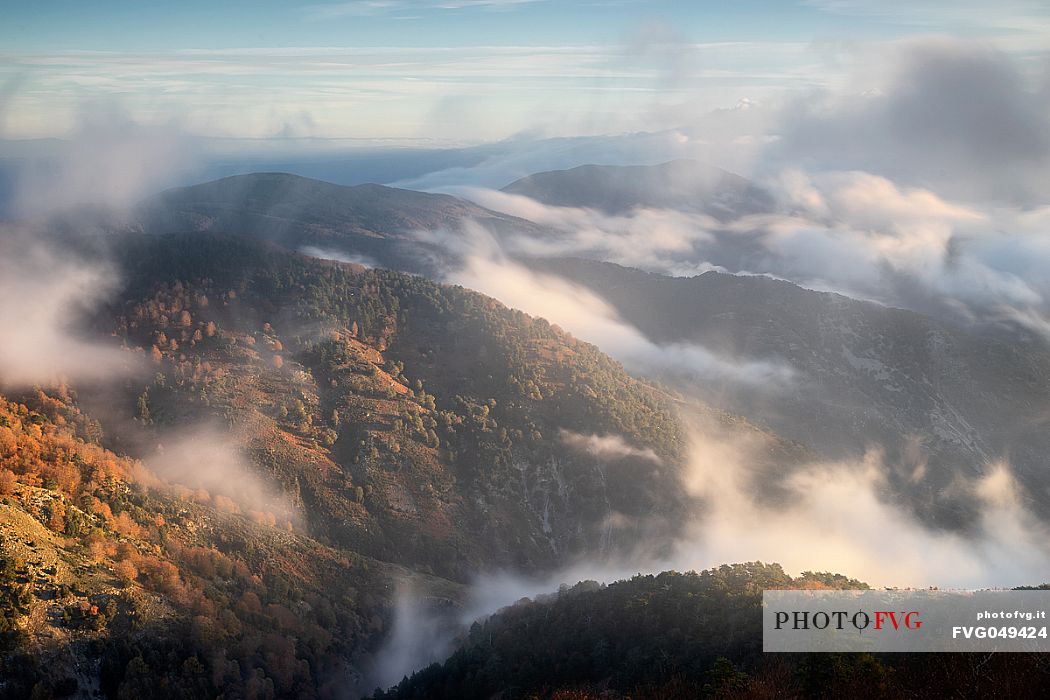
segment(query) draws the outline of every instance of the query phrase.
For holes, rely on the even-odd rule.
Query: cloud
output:
[[[407,675],[434,662],[441,662],[451,653],[456,636],[462,631],[453,614],[439,606],[408,579],[398,580],[393,613],[393,627],[374,659],[365,682],[359,687],[362,692],[369,692],[377,687],[387,688],[399,682]]]
[[[484,573],[475,580],[460,619],[466,625],[524,597],[533,597],[582,580],[611,582],[634,574],[669,570],[700,570],[730,562],[753,561],[778,562],[795,575],[807,570],[839,572],[877,586],[962,588],[1031,585],[1044,582],[1050,561],[1045,525],[1023,506],[1016,483],[1006,463],[993,461],[977,478],[958,480],[957,491],[976,500],[980,514],[968,533],[931,529],[922,524],[886,483],[881,451],[874,447],[857,462],[809,463],[790,468],[770,463],[768,439],[759,434],[717,428],[692,423],[689,464],[682,476],[683,489],[696,500],[693,512],[673,553],[667,558],[636,556],[630,561],[583,559],[545,576],[528,576],[505,571]],[[775,496],[770,496],[769,481],[776,482]]]
[[[79,327],[85,316],[104,302],[119,285],[119,277],[109,265],[47,243],[34,231],[12,225],[0,226],[0,329],[0,384],[19,387],[63,381],[90,381],[130,374],[140,366],[139,357],[129,352],[121,351],[117,345],[89,339]]]
[[[891,305],[914,309],[956,322],[1013,321],[1038,332],[1047,315],[1050,285],[1038,268],[1050,262],[1050,252],[1043,235],[1047,221],[1045,208],[1026,210],[983,204],[963,204],[946,200],[924,188],[902,187],[886,178],[862,172],[823,172],[812,176],[793,170],[782,175],[779,190],[789,214],[744,217],[726,226],[730,234],[747,237],[755,247],[747,259],[753,270],[777,275],[809,287],[834,290],[855,297],[875,300]],[[709,261],[721,262],[716,245],[700,251]],[[722,243],[725,234],[714,237]]]
[[[1050,91],[1037,80],[1036,69],[978,42],[926,38],[860,48],[852,56],[861,67],[837,90],[828,89],[791,99],[777,115],[775,107],[737,111],[730,124],[749,114],[763,114],[756,122],[716,132],[721,143],[737,147],[736,160],[781,201],[779,211],[719,222],[696,212],[649,208],[614,217],[582,208],[554,207],[491,189],[529,172],[586,163],[643,163],[714,152],[700,135],[722,115],[709,115],[705,128],[619,138],[509,141],[480,166],[439,171],[405,184],[454,193],[500,211],[527,218],[559,231],[562,235],[501,240],[509,254],[533,256],[583,256],[673,275],[694,275],[711,269],[789,279],[801,285],[919,311],[956,323],[1005,323],[1047,336],[1050,284],[1042,271],[1050,261],[1045,241],[1047,175],[1050,171]]]
[[[585,208],[549,206],[523,196],[477,188],[456,188],[449,191],[491,209],[557,229],[565,234],[557,237],[534,238],[516,237],[502,240],[503,244],[513,252],[533,256],[585,256],[649,270],[668,271],[674,269],[678,261],[696,261],[696,251],[713,238],[712,230],[719,224],[713,217],[700,213],[670,209],[640,208],[623,215],[612,215]]]
[[[560,278],[536,272],[506,257],[495,240],[477,224],[468,224],[454,244],[464,250],[463,267],[446,273],[446,280],[487,294],[509,306],[546,319],[560,326],[582,340],[592,343],[636,372],[688,378],[702,376],[740,382],[762,384],[772,389],[784,386],[791,382],[792,370],[774,359],[748,360],[724,357],[696,343],[657,344],[647,339],[641,331],[622,320],[611,306],[593,292]]]
[[[444,188],[489,208],[540,223],[559,235],[502,237],[500,245],[511,254],[532,257],[586,257],[675,276],[691,276],[711,270],[772,276],[816,289],[919,311],[958,323],[1003,322],[1046,335],[1050,282],[1042,272],[1050,261],[1050,247],[1042,234],[1050,223],[1049,207],[1024,208],[946,198],[927,188],[902,185],[888,178],[863,171],[806,171],[791,167],[760,182],[779,202],[772,213],[739,215],[724,222],[697,211],[640,208],[618,216],[583,208],[550,206],[522,196],[476,187]]]
[[[61,380],[92,381],[128,375],[140,369],[139,355],[122,350],[113,342],[90,340],[81,324],[118,291],[122,283],[117,267],[109,261],[103,238],[94,238],[99,228],[107,229],[122,218],[116,210],[100,214],[98,210],[129,205],[192,161],[194,150],[177,130],[147,128],[129,121],[117,106],[99,104],[82,112],[83,122],[73,138],[48,155],[21,160],[15,173],[13,198],[5,207],[30,222],[0,225],[0,324],[8,330],[0,336],[0,381],[17,386]]]
[[[7,116],[10,106],[26,78],[25,73],[17,73],[10,76],[0,84],[0,137],[4,136]]]
[[[781,483],[787,494],[773,502],[756,498],[753,481],[767,477],[753,467],[758,445],[708,433],[695,433],[685,487],[705,504],[673,559],[676,564],[697,568],[727,561],[777,561],[790,571],[815,570],[838,571],[879,586],[954,587],[1011,586],[1042,583],[1050,561],[1044,525],[1021,505],[1016,484],[1005,463],[990,463],[983,477],[959,481],[958,490],[976,498],[981,511],[970,533],[931,530],[923,526],[887,485],[880,452],[873,448],[857,463],[815,463],[792,471]]]
[[[131,120],[119,104],[102,102],[83,107],[76,130],[51,155],[28,159],[16,170],[14,201],[10,207],[17,216],[28,219],[43,217],[80,205],[123,208],[182,178],[199,166],[200,146],[198,141],[175,125],[147,126]]]
[[[882,66],[872,78],[858,73],[855,85],[867,85],[867,92],[822,92],[795,98],[783,114],[779,140],[769,148],[769,160],[813,169],[862,170],[959,196],[1029,203],[1044,197],[1050,177],[1050,95],[1008,55],[976,42],[924,38],[877,48],[864,55],[866,65]]]
[[[1050,31],[1050,15],[1044,3],[1034,0],[1007,0],[991,5],[981,0],[956,0],[950,3],[939,0],[804,0],[806,4],[826,12],[855,18],[872,19],[885,23],[926,28],[931,31],[971,34],[976,30],[1000,45],[1020,50],[1045,49]]]
[[[8,111],[6,134],[11,138],[66,137],[79,126],[82,98],[121,100],[134,122],[161,126],[175,115],[187,130],[210,137],[267,139],[279,134],[335,139],[419,139],[459,147],[523,133],[570,137],[676,130],[686,124],[700,132],[693,143],[720,141],[719,127],[701,116],[714,109],[766,101],[785,91],[824,83],[825,74],[814,70],[813,48],[808,41],[664,42],[629,36],[603,43],[494,45],[483,41],[467,46],[399,46],[397,30],[387,45],[205,48],[141,51],[18,50],[6,52],[7,73],[32,76]],[[428,131],[449,101],[470,105],[457,124],[449,119],[440,135]],[[689,54],[687,62],[673,59],[678,49]],[[397,12],[376,20],[391,26]],[[551,154],[567,145],[550,142]],[[414,17],[427,13],[401,9]],[[469,12],[444,10],[450,16]],[[750,110],[749,121],[762,111]]]
[[[558,141],[529,139],[506,145],[480,166],[439,171],[408,184],[456,193],[491,208],[534,220],[559,231],[563,235],[501,241],[510,254],[537,256],[585,256],[672,275],[692,275],[712,269],[782,278],[810,287],[915,310],[955,323],[1000,323],[1048,336],[1050,283],[1042,272],[1050,262],[1045,237],[1050,171],[1050,65],[1024,61],[979,42],[929,37],[862,46],[846,53],[854,68],[839,85],[794,96],[779,111],[776,105],[724,114],[708,114],[702,127],[620,138]],[[701,157],[705,152],[719,162],[735,161],[780,199],[779,211],[718,222],[695,212],[648,208],[617,217],[574,207],[553,207],[490,189],[531,171],[570,167],[584,163],[648,163],[678,157]],[[734,123],[759,113],[761,118],[745,125]],[[707,142],[708,132],[715,133],[720,147]]]
[[[497,190],[521,178],[538,172],[567,169],[586,164],[619,165],[657,164],[677,159],[692,159],[737,172],[748,172],[756,155],[764,151],[774,113],[772,107],[757,106],[753,100],[741,99],[732,108],[691,110],[661,121],[669,128],[653,131],[654,120],[649,119],[647,127],[619,134],[611,125],[596,134],[588,132],[571,136],[558,136],[562,128],[551,128],[544,117],[536,118],[526,130],[512,137],[474,148],[481,158],[472,165],[438,169],[420,176],[399,180],[388,184],[411,189],[438,190],[481,188]]]
[[[125,378],[149,373],[142,350],[121,348],[117,337],[101,337],[96,322],[105,329],[111,310],[104,308],[121,291],[124,281],[109,251],[110,238],[97,232],[95,222],[107,233],[115,220],[122,228],[122,211],[95,217],[95,208],[128,206],[194,158],[193,148],[178,129],[152,129],[131,122],[113,106],[84,113],[85,120],[74,139],[62,145],[55,156],[32,164],[36,169],[22,172],[15,207],[22,215],[36,217],[32,222],[0,225],[0,328],[0,385],[19,387],[70,380],[82,393],[81,401],[97,404],[97,415],[126,436],[128,445],[139,445],[155,436],[135,423],[122,423],[118,412],[105,405],[110,391],[125,391]],[[205,490],[245,509],[265,511],[296,521],[296,511],[280,492],[256,474],[244,456],[236,432],[208,424],[161,432],[154,447],[142,461],[167,484]]]
[[[343,251],[327,249],[314,246],[304,246],[299,250],[303,254],[320,259],[355,264],[370,268],[378,267],[377,263],[367,256],[347,253]]]
[[[585,435],[562,429],[558,434],[563,443],[579,451],[593,456],[604,461],[610,461],[628,458],[636,458],[662,464],[662,459],[650,448],[641,449],[631,446],[620,435]]]
[[[639,574],[671,570],[701,570],[732,562],[759,561],[780,563],[793,576],[806,571],[828,571],[859,579],[876,587],[959,588],[1008,587],[1043,583],[1050,563],[1046,526],[1023,507],[1016,483],[1006,463],[994,462],[977,478],[959,480],[956,489],[977,501],[980,513],[969,533],[929,529],[893,494],[886,481],[880,450],[873,447],[860,461],[802,464],[790,469],[770,463],[768,438],[756,432],[729,431],[708,423],[691,425],[689,467],[682,473],[682,487],[697,501],[682,536],[670,557],[656,558],[641,551],[629,560],[581,559],[549,574],[529,575],[511,571],[485,571],[473,580],[455,621],[446,610],[427,608],[424,597],[401,590],[395,615],[395,631],[378,663],[387,684],[396,683],[402,676],[441,659],[453,648],[454,641],[472,624],[524,598],[536,599],[585,579],[608,583]],[[769,497],[768,481],[776,481],[777,497]]]

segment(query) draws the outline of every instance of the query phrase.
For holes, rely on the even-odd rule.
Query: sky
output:
[[[292,2],[261,0],[157,2],[124,0],[6,2],[0,20],[0,139],[68,138],[90,115],[120,113],[140,125],[171,126],[205,137],[244,139],[317,138],[424,144],[475,144],[529,132],[555,137],[664,130],[712,110],[781,101],[794,94],[832,87],[847,80],[866,47],[887,45],[918,36],[939,35],[985,42],[1036,69],[1050,44],[1050,4],[1036,1],[974,2],[839,0],[699,2],[620,0],[371,0]]]

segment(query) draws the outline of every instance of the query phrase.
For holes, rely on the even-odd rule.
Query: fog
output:
[[[1045,203],[1050,161],[1050,91],[1046,91],[1048,65],[1021,61],[977,41],[924,37],[868,48],[859,57],[862,66],[853,73],[850,93],[825,91],[798,97],[787,105],[779,127],[780,137],[766,156],[772,160],[811,164],[822,169],[865,170],[931,188],[949,195],[1027,204]]]
[[[378,267],[377,263],[369,257],[362,255],[348,253],[338,250],[334,250],[313,246],[304,246],[300,251],[302,254],[321,259],[360,265],[366,267],[373,268]]]
[[[116,382],[145,381],[157,368],[146,360],[142,348],[123,347],[120,340],[91,327],[93,316],[122,292],[125,281],[109,250],[106,235],[114,225],[123,230],[128,206],[199,165],[197,141],[175,125],[151,128],[131,121],[115,102],[86,105],[74,135],[51,157],[28,161],[19,171],[11,207],[24,221],[0,224],[0,327],[0,387],[17,390],[62,383],[108,389]],[[147,427],[126,419],[119,410],[99,406],[97,418],[102,419],[107,432],[126,433],[131,443],[145,448],[140,456],[151,473],[150,485],[169,490],[188,491],[224,509],[257,518],[268,513],[284,522],[299,523],[299,514],[278,488],[253,468],[235,431],[211,422],[171,429]],[[93,215],[104,209],[102,219]]]
[[[203,167],[204,147],[202,140],[186,131],[175,120],[159,125],[146,125],[133,120],[118,101],[107,100],[82,103],[75,130],[56,147],[20,160],[14,172],[14,195],[7,208],[14,216],[23,219],[39,219],[77,207],[123,210],[148,195],[191,177]]]
[[[800,94],[776,103],[701,115],[688,128],[657,134],[615,137],[578,140],[513,140],[480,164],[443,171],[396,184],[452,193],[498,211],[538,222],[559,232],[559,236],[503,238],[500,243],[507,256],[586,256],[674,276],[693,275],[709,270],[771,275],[806,286],[920,311],[958,324],[989,323],[1012,325],[1046,336],[1049,290],[1045,271],[1050,255],[1044,234],[1050,219],[1046,195],[1050,162],[1050,72],[1040,63],[1027,63],[979,43],[945,38],[923,38],[856,48],[850,57],[851,74],[837,86]],[[590,164],[660,163],[677,158],[692,158],[746,175],[777,202],[774,211],[755,213],[745,208],[718,221],[695,204],[716,194],[697,183],[694,198],[682,197],[683,206],[646,205],[615,215],[584,207],[554,206],[497,189],[531,172]],[[477,283],[481,270],[474,269],[464,277]],[[667,192],[653,192],[653,202],[667,200]]]
[[[769,471],[767,438],[758,433],[734,431],[684,416],[690,427],[687,467],[682,473],[682,487],[694,500],[670,557],[659,558],[640,550],[631,556],[596,559],[585,556],[553,572],[534,576],[511,571],[483,572],[473,581],[456,618],[430,611],[407,588],[398,592],[395,639],[379,657],[378,664],[391,684],[435,660],[434,649],[450,649],[471,624],[525,598],[536,599],[584,580],[606,583],[665,570],[699,571],[729,563],[757,561],[781,564],[789,575],[797,576],[806,571],[835,572],[863,581],[874,587],[959,588],[1009,587],[1044,583],[1050,567],[1047,526],[1024,506],[1007,462],[990,462],[980,477],[959,478],[953,488],[977,499],[980,515],[966,533],[928,528],[898,500],[886,482],[887,466],[882,463],[882,452],[875,444],[855,462],[812,462],[777,473]],[[563,432],[573,444],[582,446],[599,459],[612,460],[638,452],[618,436],[584,436]],[[777,496],[769,497],[769,482],[776,483]],[[913,478],[924,478],[920,469]]]
[[[898,185],[886,177],[858,171],[829,171],[813,174],[792,168],[761,184],[779,201],[779,212],[743,215],[722,223],[703,213],[641,207],[619,217],[584,208],[548,206],[525,197],[476,188],[454,190],[487,207],[548,225],[565,234],[557,237],[508,237],[500,241],[507,254],[534,257],[588,257],[673,276],[691,276],[712,270],[773,276],[810,288],[920,311],[963,325],[978,322],[1012,322],[1044,335],[1050,286],[1042,271],[1050,261],[1050,249],[1043,234],[1050,219],[1050,207],[1024,209],[945,199],[929,189]],[[472,259],[464,278],[479,284],[482,263]]]
[[[294,505],[279,489],[278,485],[267,480],[264,475],[260,475],[249,459],[235,429],[211,423],[200,424],[159,431],[156,437],[154,448],[143,457],[143,462],[151,472],[161,478],[164,487],[177,492],[181,489],[196,491],[205,490],[206,494],[186,494],[191,497],[200,498],[224,510],[246,515],[258,520],[266,520],[260,516],[270,513],[282,525],[288,522],[299,524],[300,516]]]
[[[375,658],[375,662],[364,680],[361,690],[367,693],[377,687],[387,688],[401,681],[406,675],[433,662],[440,662],[450,654],[454,647],[455,638],[461,631],[456,625],[454,615],[428,598],[408,580],[399,582],[395,596],[393,613],[394,619],[393,628]]]
[[[593,456],[603,461],[607,461],[632,457],[644,459],[661,465],[664,461],[650,448],[640,449],[629,444],[620,435],[585,435],[562,429],[559,434],[562,442],[579,451]]]
[[[900,503],[886,482],[887,468],[876,445],[857,462],[810,463],[782,477],[785,494],[773,501],[757,497],[756,480],[771,478],[753,467],[761,445],[727,436],[694,433],[684,487],[703,503],[670,564],[679,569],[701,569],[727,561],[777,561],[795,575],[805,570],[839,572],[876,586],[970,588],[993,586],[1036,585],[1043,582],[1050,565],[1045,526],[1023,506],[1007,463],[991,462],[979,478],[958,478],[953,488],[976,497],[981,511],[968,532],[930,530]]]
[[[447,271],[446,280],[491,296],[511,307],[551,321],[578,338],[591,343],[621,362],[631,371],[650,374],[658,369],[688,377],[718,377],[746,383],[765,383],[775,388],[791,381],[792,369],[774,359],[729,358],[696,343],[657,344],[651,341],[639,330],[622,319],[608,303],[586,288],[558,277],[537,272],[508,257],[493,237],[475,224],[466,229],[470,241],[462,267]]]
[[[32,228],[4,224],[0,229],[0,326],[5,330],[0,335],[0,385],[23,388],[36,384],[91,380],[128,375],[141,365],[140,358],[114,344],[91,339],[81,326],[85,316],[107,300],[120,284],[117,272],[103,260],[86,260],[83,254],[68,250]]]
[[[559,584],[591,579],[609,582],[637,573],[653,573],[669,569],[698,571],[732,562],[759,561],[780,563],[793,576],[808,570],[838,572],[879,587],[913,587],[972,588],[1043,584],[1050,567],[1047,527],[1024,504],[1007,461],[989,462],[982,474],[972,478],[959,476],[952,488],[977,500],[980,515],[967,532],[931,529],[895,498],[886,480],[888,469],[876,444],[859,460],[846,462],[813,462],[770,472],[767,440],[761,433],[732,430],[690,420],[688,459],[681,486],[695,500],[670,558],[648,558],[636,552],[630,560],[578,561],[550,575],[533,578],[498,571],[482,577],[475,584],[464,617],[487,614],[524,596],[555,590]]]

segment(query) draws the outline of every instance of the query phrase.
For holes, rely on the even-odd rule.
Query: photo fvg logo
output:
[[[887,590],[768,590],[763,592],[763,650],[769,652],[982,652],[990,651],[1050,652],[1050,633],[1047,629],[1046,611],[1050,609],[1050,590],[996,590],[962,591],[891,589]]]
[[[893,611],[879,610],[868,612],[861,610],[852,613],[845,611],[819,611],[798,610],[794,611],[776,611],[774,629],[808,630],[812,629],[821,630],[831,629],[842,630],[851,628],[860,631],[872,630],[879,631],[891,629],[897,631],[921,630],[923,624],[920,611]]]

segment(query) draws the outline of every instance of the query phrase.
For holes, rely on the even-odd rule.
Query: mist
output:
[[[1043,584],[1050,567],[1047,526],[1028,509],[1007,461],[988,462],[982,474],[972,477],[958,476],[952,488],[961,497],[973,497],[978,505],[978,517],[967,531],[930,528],[896,496],[888,481],[882,450],[875,444],[854,461],[814,461],[795,466],[768,464],[769,439],[758,432],[737,430],[687,418],[690,427],[687,463],[681,474],[682,487],[694,502],[671,557],[646,557],[643,548],[628,560],[579,561],[543,577],[521,577],[509,572],[493,572],[476,580],[464,617],[485,615],[522,597],[555,590],[559,584],[591,579],[608,582],[638,573],[654,573],[665,570],[700,570],[731,562],[755,561],[776,562],[795,575],[805,571],[829,571],[855,577],[875,587],[960,588],[1005,587]],[[623,440],[610,440],[620,450]],[[925,478],[920,469],[912,478]]]
[[[690,428],[688,457],[681,475],[682,488],[694,501],[670,557],[655,557],[643,545],[629,557],[595,559],[584,557],[548,574],[529,575],[511,571],[486,571],[474,579],[454,621],[448,614],[424,614],[425,607],[406,590],[400,591],[396,614],[397,644],[390,644],[376,662],[384,669],[398,669],[384,676],[392,683],[436,660],[431,649],[452,649],[455,640],[473,623],[525,598],[536,600],[581,581],[605,583],[668,570],[699,571],[728,563],[756,561],[781,564],[791,576],[810,571],[839,573],[875,587],[965,589],[1043,584],[1050,567],[1047,526],[1027,508],[1006,460],[987,463],[984,473],[972,478],[959,476],[952,488],[961,496],[975,498],[979,515],[966,532],[929,528],[898,499],[887,481],[882,449],[874,444],[856,461],[817,462],[770,468],[768,437],[756,431],[741,431],[683,415]],[[563,431],[562,439],[605,460],[638,453],[619,436],[584,436]],[[920,468],[911,477],[920,480],[925,476]]]
[[[369,257],[362,255],[347,253],[342,251],[323,248],[315,246],[305,246],[299,251],[303,254],[325,260],[331,260],[339,262],[354,264],[370,268],[378,267],[377,263]]]
[[[650,448],[640,449],[629,444],[620,435],[585,435],[562,429],[559,434],[562,442],[579,451],[593,456],[605,461],[634,457],[650,461],[657,464],[662,464],[663,460]]]
[[[939,37],[922,37],[859,50],[858,65],[851,78],[852,91],[821,91],[796,97],[786,106],[779,130],[780,137],[765,156],[771,160],[814,164],[823,169],[864,170],[955,196],[1029,205],[1044,203],[1050,160],[1050,95],[1047,91],[1047,64],[1029,63],[992,48],[987,43]]]
[[[75,126],[69,136],[47,152],[20,159],[14,172],[14,192],[12,201],[7,207],[17,218],[38,220],[76,208],[90,210],[109,209],[118,213],[160,189],[185,180],[201,170],[204,157],[204,145],[201,139],[186,131],[175,121],[159,124],[145,124],[132,119],[118,100],[84,102],[80,107]]]
[[[789,383],[792,377],[791,368],[775,359],[729,358],[696,343],[657,344],[651,341],[638,329],[621,319],[612,306],[588,289],[561,278],[534,271],[507,256],[493,237],[475,224],[465,228],[471,242],[462,267],[447,271],[445,280],[489,295],[511,307],[551,321],[582,340],[592,343],[625,365],[630,370],[647,374],[665,370],[685,376],[718,377],[746,383],[764,383],[773,388]]]
[[[1045,65],[1027,63],[979,42],[927,37],[846,50],[846,78],[836,84],[759,106],[700,115],[689,128],[653,134],[603,138],[594,136],[582,141],[528,138],[507,142],[486,161],[395,184],[455,194],[495,210],[534,221],[560,232],[556,237],[505,237],[499,242],[509,257],[587,257],[674,276],[691,276],[710,270],[773,276],[810,288],[918,311],[959,325],[996,324],[1046,336],[1049,289],[1043,271],[1049,261],[1043,234],[1047,226],[1046,173],[1050,171],[1050,80]],[[497,189],[530,173],[585,164],[653,164],[680,158],[693,159],[747,176],[776,203],[770,211],[728,210],[716,218],[697,204],[719,196],[703,183],[678,182],[681,204],[666,204],[668,191],[651,191],[649,203],[616,214],[578,206],[556,206]]]
[[[203,423],[175,429],[163,430],[157,435],[154,449],[143,457],[143,461],[150,471],[162,479],[162,487],[176,492],[190,490],[189,497],[207,502],[225,511],[243,514],[265,523],[271,514],[282,525],[287,522],[300,523],[300,513],[275,484],[270,483],[253,467],[234,429],[210,423]]]
[[[876,586],[966,588],[1036,585],[1043,582],[1050,565],[1046,526],[1024,506],[1007,462],[988,463],[983,474],[974,478],[958,477],[953,487],[962,496],[976,497],[980,515],[966,532],[930,529],[903,505],[885,478],[888,471],[879,448],[873,445],[857,462],[813,462],[774,477],[783,494],[775,499],[759,497],[758,481],[772,477],[753,466],[762,445],[736,436],[694,433],[683,486],[703,503],[669,564],[674,568],[701,569],[727,561],[776,561],[795,574],[805,570],[839,572]]]
[[[123,225],[127,207],[196,166],[198,153],[194,139],[176,125],[150,126],[135,122],[115,99],[82,102],[71,136],[43,151],[30,151],[14,161],[9,201],[0,203],[0,211],[9,210],[19,221],[0,224],[0,324],[17,331],[0,335],[0,379],[16,387],[59,380],[98,380],[126,375],[141,368],[140,358],[111,344],[87,339],[82,325],[86,317],[118,293],[124,281],[107,253],[104,233]],[[5,89],[4,100],[16,98],[22,81],[12,81]]]
[[[1045,336],[1050,287],[1041,271],[1050,260],[1050,250],[1042,235],[1050,219],[1047,206],[1025,209],[994,204],[946,199],[930,189],[900,185],[883,176],[857,171],[822,171],[811,173],[796,168],[785,170],[759,184],[779,202],[775,212],[756,214],[746,213],[721,222],[702,212],[641,207],[616,216],[586,208],[548,205],[519,195],[475,188],[448,190],[495,210],[535,221],[562,233],[555,237],[504,236],[499,243],[509,257],[586,257],[673,276],[691,276],[712,270],[746,275],[760,274],[791,281],[804,287],[914,310],[965,326],[977,323],[1008,323]],[[472,259],[467,278],[477,283],[481,264]]]
[[[200,165],[198,141],[174,124],[153,127],[132,121],[116,102],[86,105],[70,138],[48,157],[27,160],[19,169],[12,209],[26,221],[0,224],[0,324],[9,331],[0,334],[0,386],[17,389],[66,383],[105,390],[106,382],[143,380],[155,369],[141,348],[124,348],[116,337],[100,339],[90,321],[125,287],[120,268],[110,254],[108,234],[125,229],[131,204]],[[235,430],[210,421],[175,429],[146,427],[105,406],[93,406],[108,428],[130,439],[150,473],[149,484],[263,522],[300,523],[299,512],[278,488],[254,469]],[[96,210],[107,210],[99,219],[93,215]]]
[[[13,225],[4,225],[0,230],[0,324],[5,330],[0,336],[0,384],[23,388],[37,384],[48,384],[66,381],[91,381],[129,375],[141,367],[141,357],[120,348],[117,344],[90,339],[81,326],[86,316],[96,309],[116,291],[120,283],[118,272],[103,259],[90,259],[67,248],[45,234],[32,229]]]
[[[398,581],[393,608],[393,627],[381,649],[376,654],[374,663],[361,686],[362,694],[378,687],[384,689],[396,684],[415,671],[432,663],[443,661],[452,651],[457,637],[462,630],[456,622],[455,616],[413,586],[411,580]]]

